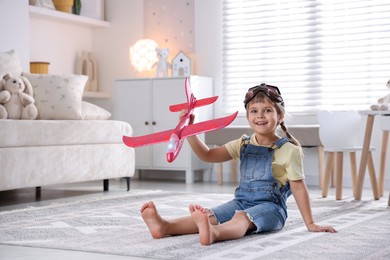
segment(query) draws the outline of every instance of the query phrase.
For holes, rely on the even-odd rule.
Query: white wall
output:
[[[83,51],[91,51],[95,56],[98,68],[98,75],[99,91],[106,92],[112,95],[113,83],[115,79],[133,77],[134,73],[129,60],[129,47],[137,40],[143,37],[143,0],[137,0],[128,1],[124,0],[117,0],[115,1],[106,1],[105,12],[105,18],[111,25],[107,28],[98,28],[92,29],[87,26],[82,26],[75,24],[65,22],[48,20],[34,17],[30,17],[30,56],[29,61],[46,61],[50,62],[49,73],[55,74],[60,73],[74,73],[75,64],[78,56]],[[111,111],[112,111],[112,99],[86,99]]]
[[[28,13],[28,0],[15,0],[11,1],[7,0],[0,0],[0,31],[2,32],[2,36],[0,42],[0,52],[7,51],[15,49],[21,61],[23,69],[29,69],[29,64],[28,60],[29,56],[29,29],[28,22],[29,24]]]
[[[110,22],[110,28],[104,29],[94,30],[92,39],[93,41],[92,50],[96,55],[98,65],[99,81],[101,90],[111,93],[113,88],[114,80],[134,77],[134,71],[130,64],[129,55],[129,47],[138,40],[143,38],[143,0],[116,0],[114,1],[106,1],[106,20]],[[107,100],[93,100],[93,102],[112,111],[112,99]]]
[[[68,74],[75,73],[75,67],[77,56],[81,54],[81,51],[90,51],[92,48],[92,33],[89,28],[73,24],[55,21],[50,21],[42,19],[30,17],[30,61],[43,61],[50,62],[49,69],[49,73],[54,74]]]

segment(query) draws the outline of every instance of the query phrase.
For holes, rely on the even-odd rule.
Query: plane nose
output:
[[[171,152],[167,153],[166,154],[166,158],[169,163],[171,163],[174,159],[174,154]]]

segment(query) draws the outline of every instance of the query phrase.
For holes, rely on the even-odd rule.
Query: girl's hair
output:
[[[290,134],[284,122],[285,114],[286,114],[285,109],[282,103],[273,101],[265,92],[261,91],[256,94],[256,95],[253,99],[249,101],[249,102],[246,106],[247,116],[248,118],[248,108],[249,104],[260,102],[268,101],[274,105],[278,114],[282,116],[283,120],[280,124],[280,126],[283,131],[285,135],[291,142],[297,146],[301,146],[299,142],[294,136]]]

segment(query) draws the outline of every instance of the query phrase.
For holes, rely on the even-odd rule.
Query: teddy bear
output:
[[[171,68],[172,66],[167,60],[169,56],[170,50],[167,48],[160,48],[156,47],[156,51],[158,59],[158,60],[153,66],[153,67],[156,66],[156,76],[159,77],[167,77],[168,75],[168,68]]]
[[[13,77],[9,74],[6,74],[3,78],[1,83],[5,91],[8,91],[10,94],[9,98],[4,102],[4,106],[7,111],[8,115],[8,119],[28,119],[32,120],[37,118],[38,114],[38,110],[34,103],[33,90],[32,86],[28,79],[22,76],[17,77]]]
[[[377,104],[374,104],[370,106],[371,110],[390,110],[390,94],[387,94],[387,95],[379,99],[378,98]],[[389,89],[390,87],[390,81],[389,79],[386,85]]]
[[[6,119],[8,118],[8,114],[6,108],[2,105],[10,99],[10,92],[6,90],[3,89],[3,85],[1,81],[0,82],[0,119]]]

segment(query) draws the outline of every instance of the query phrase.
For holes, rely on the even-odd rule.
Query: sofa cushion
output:
[[[35,103],[39,111],[38,119],[82,119],[82,112],[81,107],[82,97],[88,77],[84,75],[66,74],[57,75],[51,74],[32,74],[23,72],[23,74],[32,84],[34,92]]]
[[[111,113],[108,111],[98,106],[88,102],[84,101],[82,101],[82,119],[87,120],[103,120],[108,119],[111,117]]]
[[[92,144],[122,143],[122,136],[127,134],[131,136],[133,132],[131,126],[126,122],[110,120],[0,120],[0,148],[12,147],[45,146],[75,145]]]
[[[11,51],[4,52],[0,52],[0,79],[1,79],[9,72],[12,76],[17,77],[21,75],[22,71],[22,69],[20,61],[18,56],[15,50],[9,50]]]

